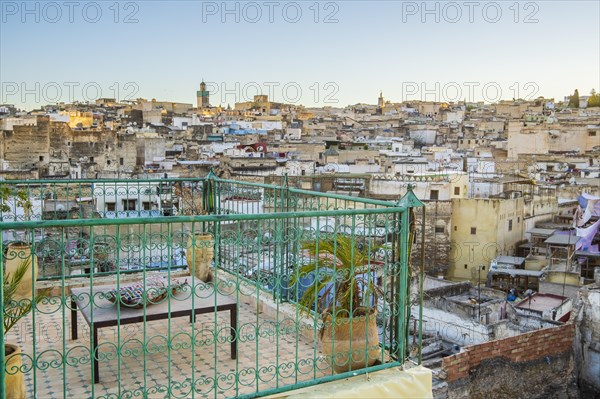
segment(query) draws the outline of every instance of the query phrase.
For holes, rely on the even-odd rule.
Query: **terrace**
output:
[[[4,207],[0,207],[3,265],[15,258],[34,260],[37,272],[29,268],[30,285],[42,298],[2,339],[20,346],[21,372],[26,382],[27,397],[186,397],[257,397],[405,364],[409,357],[410,283],[409,252],[411,240],[412,208],[421,205],[411,192],[398,202],[377,201],[302,190],[288,187],[224,180],[211,174],[204,179],[16,181],[0,183]],[[378,342],[371,367],[335,373],[331,365],[339,356],[325,354],[318,335],[324,322],[318,309],[305,309],[298,303],[312,283],[328,273],[337,276],[337,264],[343,257],[358,258],[360,252],[368,255],[357,272],[382,292],[377,304]],[[134,311],[118,301],[111,303],[99,289],[128,287],[133,281],[143,285],[145,304],[138,309],[140,322],[126,324],[125,319]],[[306,243],[318,246],[327,239],[337,243],[344,239],[352,244],[351,253],[343,254],[341,246],[328,258],[309,254]],[[163,276],[170,286],[159,304],[150,304],[148,286],[152,276]],[[237,305],[233,313],[219,311],[199,312],[197,306],[201,301],[217,304],[223,297]],[[212,281],[203,282],[189,265],[210,257]],[[10,359],[0,350],[0,393],[13,370],[5,366]],[[373,337],[365,336],[366,349],[350,349],[351,358],[372,357]],[[115,325],[101,327],[94,335],[92,326],[101,324],[102,312],[114,312]],[[314,291],[314,303],[331,302],[326,285]],[[191,298],[190,315],[195,321],[176,312],[186,298]],[[299,268],[311,262],[317,263],[318,274],[302,275]],[[28,251],[15,251],[9,241],[27,242]],[[58,202],[75,205],[66,210],[45,204]],[[3,324],[6,312],[16,303],[1,303]],[[196,233],[210,233],[210,241],[200,242]],[[160,320],[153,317],[159,307],[166,309]],[[174,282],[185,283],[184,288],[172,289]],[[74,301],[78,301],[77,319],[72,311]],[[42,204],[32,208],[23,198]],[[79,334],[75,339],[71,333],[76,324]],[[212,256],[195,249],[210,249]],[[20,301],[32,300],[31,292]],[[4,296],[5,275],[0,284]],[[232,342],[238,351],[233,357]]]

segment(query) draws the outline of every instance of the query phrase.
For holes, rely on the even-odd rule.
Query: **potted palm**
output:
[[[33,288],[37,279],[38,273],[38,267],[37,256],[33,254],[29,242],[15,241],[7,245],[4,252],[4,257],[5,273],[16,275],[16,272],[24,260],[29,260],[33,270],[20,277],[18,286],[13,294],[13,299],[17,301],[26,298],[31,298]],[[26,190],[20,190],[13,192],[8,186],[0,186],[0,221],[15,220],[19,219],[17,209],[23,209],[23,219],[26,221],[30,220],[33,205]]]
[[[23,261],[27,261],[29,266],[32,266],[30,270],[22,276],[20,277],[18,286],[13,294],[13,299],[17,301],[26,298],[31,298],[33,290],[38,274],[38,259],[36,254],[32,254],[31,247],[27,242],[16,241],[8,244],[6,248],[4,256],[5,272],[14,276],[18,273],[17,272],[23,263]]]
[[[28,273],[32,260],[28,258],[21,261],[19,266],[12,273],[4,269],[4,288],[3,297],[4,311],[3,326],[5,340],[6,335],[15,324],[32,310],[33,306],[41,300],[44,294],[38,294],[32,299],[23,298],[19,296],[19,290],[24,278]],[[21,350],[19,346],[5,342],[4,344],[5,362],[6,399],[25,399],[26,393],[24,378],[22,370]]]
[[[335,372],[339,373],[371,366],[382,357],[376,321],[377,309],[377,301],[382,295],[381,289],[376,285],[371,254],[374,249],[364,245],[362,249],[351,237],[338,235],[337,237],[304,243],[302,247],[310,256],[310,261],[302,265],[297,273],[292,279],[292,285],[299,289],[298,303],[303,307],[302,311],[308,314],[313,310],[320,314],[323,322],[320,332],[322,351],[328,358]],[[305,288],[304,292],[300,294],[301,288]]]

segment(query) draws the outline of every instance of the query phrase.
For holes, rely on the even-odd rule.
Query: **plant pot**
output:
[[[379,359],[381,359],[381,349],[379,346],[379,340],[378,329],[376,323],[376,310],[372,310],[367,316],[355,316],[351,318],[339,317],[334,322],[331,314],[325,313],[323,318],[324,322],[324,326],[321,332],[321,340],[322,352],[327,358],[336,373],[340,373],[372,366]]]
[[[204,282],[208,282],[212,280],[212,275],[210,269],[214,255],[214,242],[212,234],[206,233],[199,233],[189,238],[186,253],[186,260],[190,273],[199,279]]]
[[[32,299],[32,277],[34,282],[37,280],[38,272],[38,264],[36,255],[31,256],[31,248],[28,244],[22,243],[13,243],[8,245],[5,257],[6,273],[14,274],[21,264],[22,261],[29,260],[31,264],[20,283],[13,297],[14,300],[18,301],[24,299]]]
[[[24,376],[20,369],[22,365],[21,350],[19,346],[6,343],[4,346],[6,360],[5,377],[6,399],[26,399],[26,390]]]

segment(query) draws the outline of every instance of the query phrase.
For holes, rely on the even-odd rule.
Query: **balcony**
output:
[[[12,376],[22,374],[28,397],[52,398],[191,397],[257,397],[402,365],[409,359],[409,255],[411,208],[420,204],[411,193],[396,203],[308,191],[279,186],[218,179],[211,174],[205,178],[122,181],[61,180],[1,182],[0,232],[3,267],[14,259],[30,260],[37,266],[27,271],[29,293],[19,298],[21,304],[31,302],[36,291],[39,302],[1,338],[21,348],[20,356],[0,354],[0,392]],[[364,295],[361,305],[378,309],[362,318],[375,318],[377,337],[366,335],[361,349],[348,349],[345,354],[328,354],[337,344],[334,336],[321,338],[322,327],[341,317],[335,312],[327,318],[322,307],[332,307],[335,290],[345,281],[340,264],[350,260],[350,272],[363,277],[354,289],[363,291],[372,285],[378,290]],[[172,205],[170,216],[129,212],[127,217],[106,218],[104,203],[119,204],[123,197],[141,204],[148,187],[166,184],[173,189],[161,193],[163,201]],[[87,198],[92,210],[74,207],[66,219],[45,206],[48,199],[62,199],[73,204],[77,198]],[[108,290],[132,289],[134,283],[143,290],[135,309],[117,299],[112,304]],[[367,357],[372,360],[367,368],[347,367],[347,371],[335,372],[331,364]],[[299,303],[314,281],[324,282],[316,288],[310,310]],[[211,281],[205,282],[194,270],[199,259],[210,265]],[[165,285],[160,300],[150,298],[157,275]],[[309,250],[328,241],[336,244],[333,252],[326,255]],[[3,324],[18,303],[1,303]],[[302,273],[301,268],[308,264],[316,265],[315,273]],[[17,371],[9,365],[16,356],[23,363]],[[200,241],[199,234],[209,234],[208,241]],[[343,242],[350,243],[349,252],[343,252]],[[12,247],[11,241],[22,241],[21,247]],[[353,261],[364,254],[359,264]],[[1,276],[3,288],[7,277]]]

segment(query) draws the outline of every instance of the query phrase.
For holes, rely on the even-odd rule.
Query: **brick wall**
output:
[[[559,355],[572,350],[575,331],[574,324],[566,324],[558,327],[542,329],[508,338],[496,340],[481,344],[465,347],[465,351],[442,359],[442,366],[447,374],[447,382],[449,383],[470,377],[472,370],[478,368],[483,361],[498,358],[503,358],[516,363],[533,361],[555,355]]]
[[[425,201],[425,227],[424,260],[425,272],[430,276],[446,275],[447,270],[450,262],[450,232],[451,224],[450,222],[452,207],[451,201]],[[418,208],[415,213],[418,232],[418,236],[415,239],[412,251],[412,265],[421,265],[421,225],[422,211]],[[436,233],[436,226],[440,229]]]

